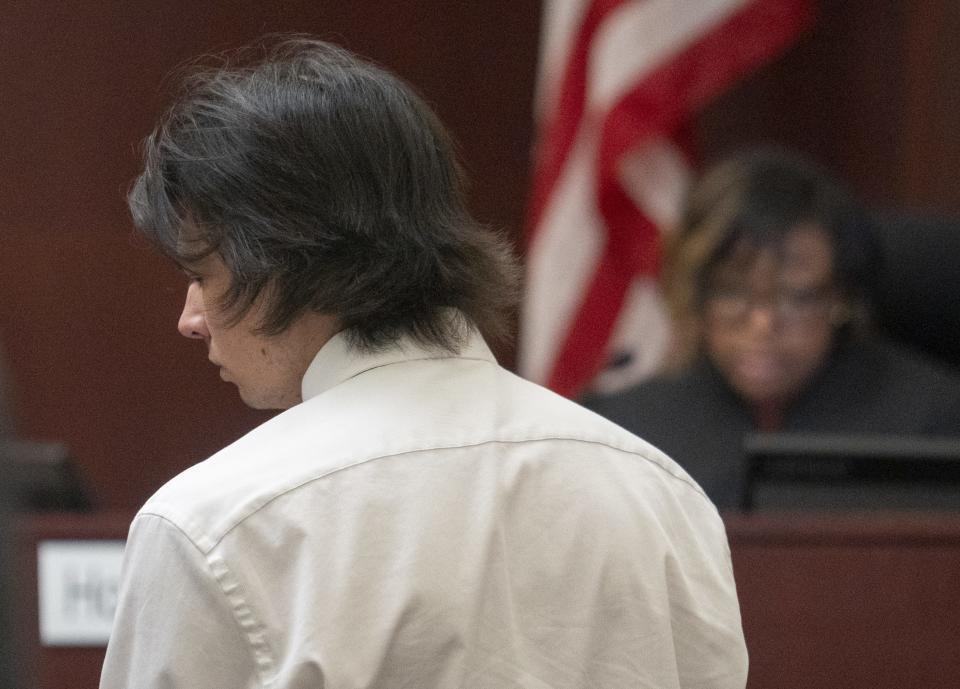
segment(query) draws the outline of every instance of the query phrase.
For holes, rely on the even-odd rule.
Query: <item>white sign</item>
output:
[[[116,605],[124,543],[120,540],[49,540],[38,543],[38,590],[40,639],[44,646],[105,646],[110,634]]]

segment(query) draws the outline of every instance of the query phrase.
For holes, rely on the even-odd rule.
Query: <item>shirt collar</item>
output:
[[[351,378],[364,372],[378,367],[415,360],[456,358],[481,360],[496,364],[496,359],[477,330],[471,326],[467,332],[464,344],[456,354],[435,346],[423,345],[409,337],[405,337],[385,348],[370,352],[366,352],[350,345],[345,334],[341,332],[332,337],[318,352],[304,374],[301,390],[304,401],[318,395]]]

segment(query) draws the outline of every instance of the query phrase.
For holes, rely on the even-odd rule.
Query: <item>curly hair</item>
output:
[[[239,321],[262,293],[267,307],[258,331],[268,335],[281,333],[307,311],[335,315],[353,346],[376,350],[406,335],[455,352],[463,341],[467,324],[449,314],[460,313],[493,340],[507,340],[520,272],[508,241],[476,222],[466,209],[463,178],[450,136],[428,106],[399,78],[332,44],[298,35],[227,54],[213,67],[196,67],[183,81],[182,92],[145,142],[144,167],[127,198],[136,226],[163,252],[184,266],[215,251],[231,272],[232,282],[220,305],[233,323]]]

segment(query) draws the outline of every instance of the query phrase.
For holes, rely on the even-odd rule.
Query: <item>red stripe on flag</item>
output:
[[[635,257],[611,252],[609,246],[602,259],[602,268],[596,272],[591,282],[574,325],[569,331],[547,382],[549,388],[561,394],[573,397],[595,376],[602,366],[606,340],[615,325],[628,290],[633,280]],[[631,230],[656,242],[657,230],[653,223],[639,212],[635,212],[635,220]],[[656,246],[650,246],[651,252],[657,251]],[[600,334],[605,334],[604,339],[599,341]]]
[[[557,102],[539,139],[528,220],[527,241],[531,239],[540,222],[551,193],[561,174],[579,130],[585,108],[589,55],[594,36],[607,16],[630,0],[594,0],[587,9],[565,68]]]
[[[670,135],[683,121],[725,87],[786,46],[813,18],[810,3],[796,0],[757,0],[724,21],[633,87],[609,112],[603,124],[598,157],[598,206],[607,228],[607,241],[601,261],[555,362],[547,385],[566,396],[576,396],[603,366],[607,345],[632,282],[637,275],[655,275],[659,265],[660,244],[656,226],[638,210],[620,182],[617,167],[621,157],[655,135]]]

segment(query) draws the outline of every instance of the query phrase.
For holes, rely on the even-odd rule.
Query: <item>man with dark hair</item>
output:
[[[116,620],[103,671],[101,689],[274,687],[492,689],[744,686],[746,658],[724,528],[711,502],[678,466],[654,448],[589,412],[500,368],[481,336],[504,338],[515,296],[518,271],[507,244],[468,216],[450,140],[431,110],[399,79],[330,44],[299,38],[283,42],[252,62],[247,52],[211,71],[196,74],[146,143],[145,168],[129,196],[136,225],[191,278],[178,330],[205,343],[210,359],[250,406],[286,411],[159,489],[131,525]]]

